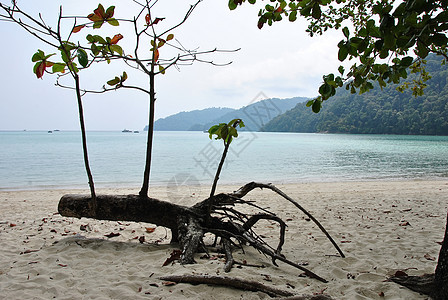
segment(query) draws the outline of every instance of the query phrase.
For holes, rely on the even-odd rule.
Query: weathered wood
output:
[[[267,286],[259,282],[255,281],[251,281],[243,279],[224,276],[200,275],[193,275],[187,274],[185,275],[178,275],[164,276],[159,279],[169,281],[180,283],[201,284],[217,285],[232,287],[238,289],[250,291],[260,291],[266,293],[272,297],[285,296],[293,296],[294,294],[288,291],[282,290],[275,288]]]
[[[172,241],[178,241],[182,250],[181,259],[182,264],[194,263],[194,254],[198,252],[198,247],[203,245],[203,235],[208,232],[213,234],[223,242],[227,259],[225,271],[229,271],[234,262],[231,252],[231,243],[238,247],[248,244],[266,255],[270,256],[275,266],[277,260],[281,261],[305,272],[307,276],[323,282],[328,281],[304,267],[286,258],[281,252],[285,237],[286,224],[272,212],[251,202],[240,198],[255,188],[269,188],[284,197],[312,218],[325,233],[329,236],[320,224],[296,202],[274,186],[270,184],[262,184],[253,182],[243,187],[236,192],[228,194],[219,194],[204,200],[191,207],[183,206],[140,195],[97,195],[95,202],[89,195],[64,195],[60,200],[58,210],[62,216],[79,218],[83,217],[101,220],[145,222],[168,228],[172,230]],[[280,240],[276,250],[264,241],[262,237],[255,233],[252,227],[261,219],[266,219],[278,222],[280,226]],[[237,204],[250,206],[261,211],[261,213],[250,216],[236,208]],[[342,257],[344,253],[338,248]]]
[[[194,215],[193,210],[187,207],[152,198],[144,197],[137,195],[97,195],[96,199],[97,203],[97,207],[96,212],[92,204],[92,200],[90,195],[83,195],[69,194],[63,196],[59,201],[58,211],[62,216],[79,218],[83,217],[101,220],[124,221],[145,222],[177,230],[179,216],[183,216]]]

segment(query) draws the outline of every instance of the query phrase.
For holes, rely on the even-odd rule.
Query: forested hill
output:
[[[267,123],[273,118],[295,107],[298,103],[302,103],[308,99],[300,96],[295,98],[283,99],[276,98],[261,100],[238,109],[224,108],[210,108],[202,110],[197,110],[175,114],[162,119],[158,119],[154,124],[155,130],[164,131],[162,130],[175,131],[200,131],[207,130],[213,125],[220,123],[227,123],[233,119],[242,118],[246,126],[240,130],[259,131],[262,126]],[[148,126],[144,127],[146,131]]]
[[[392,85],[383,89],[377,88],[363,95],[351,94],[343,88],[338,90],[337,95],[324,102],[321,112],[316,114],[303,104],[299,104],[294,108],[275,118],[263,127],[262,131],[281,132],[319,132],[342,133],[391,134],[440,135],[448,135],[448,65],[442,65],[439,57],[432,56],[427,58],[427,69],[433,78],[428,83],[424,96],[414,97],[411,91],[407,90],[403,93],[396,91],[396,86]]]
[[[208,109],[190,111],[188,112],[182,112],[169,116],[165,118],[158,119],[154,124],[155,130],[164,131],[187,131],[204,123],[210,122],[217,118],[230,112],[236,110],[231,108],[206,108]]]

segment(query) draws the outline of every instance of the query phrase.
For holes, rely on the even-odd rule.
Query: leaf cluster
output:
[[[217,125],[212,126],[208,131],[209,135],[209,138],[212,139],[214,135],[216,135],[215,139],[217,140],[222,139],[226,145],[230,144],[234,138],[238,137],[237,127],[241,127],[239,128],[245,127],[244,122],[240,119],[234,119],[227,123],[221,123]]]
[[[119,26],[119,22],[117,19],[113,18],[114,14],[115,6],[110,6],[106,11],[103,6],[100,3],[95,11],[87,16],[87,18],[93,22],[93,28],[101,28],[103,24],[107,22],[109,24],[113,26]]]
[[[345,38],[338,45],[338,57],[340,61],[358,59],[358,63],[352,63],[347,73],[341,65],[338,75],[330,74],[323,77],[323,82],[319,89],[319,96],[308,103],[314,112],[319,112],[323,102],[335,94],[334,89],[344,85],[352,93],[364,93],[372,89],[375,81],[382,88],[389,84],[396,84],[407,78],[409,73],[420,73],[420,78],[413,81],[412,90],[414,96],[422,94],[425,83],[430,77],[426,72],[424,66],[424,59],[432,52],[447,58],[448,30],[448,0],[399,0],[395,1],[377,0],[270,0],[259,12],[258,26],[260,30],[266,22],[270,25],[287,17],[289,21],[295,22],[299,14],[310,22],[307,31],[311,36],[323,33],[329,29],[341,30]],[[234,9],[246,0],[229,0],[229,8]],[[399,87],[400,91],[412,85],[405,83]],[[352,32],[343,23],[347,21],[351,24]],[[253,5],[257,1],[247,1]]]

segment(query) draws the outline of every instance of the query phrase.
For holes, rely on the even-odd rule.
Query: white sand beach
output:
[[[283,252],[290,260],[300,263],[330,282],[325,283],[303,276],[301,271],[280,262],[276,268],[267,257],[248,247],[234,252],[235,260],[265,267],[235,266],[230,273],[223,273],[223,257],[211,252],[211,259],[203,259],[199,253],[196,258],[197,264],[183,266],[177,263],[161,266],[175,248],[169,244],[170,232],[160,227],[144,223],[102,221],[84,218],[80,219],[62,217],[57,212],[58,201],[62,195],[69,193],[88,193],[88,190],[49,190],[0,192],[0,299],[247,299],[271,299],[267,294],[216,286],[182,284],[166,285],[158,277],[169,274],[198,274],[223,275],[251,280],[301,295],[323,293],[337,299],[428,299],[424,296],[385,280],[400,269],[411,276],[434,272],[446,222],[448,199],[448,181],[379,181],[374,182],[311,183],[276,185],[316,217],[330,233],[345,253],[346,258],[339,257],[336,250],[317,227],[299,210],[271,191],[265,190],[252,191],[246,198],[268,207],[285,220],[288,226],[285,246]],[[191,204],[206,198],[208,188],[183,187],[179,189],[168,190],[164,187],[157,187],[150,190],[150,196],[183,204]],[[257,227],[268,238],[278,236],[278,229],[276,223],[264,222]],[[97,192],[116,194],[138,193],[138,189],[108,189]],[[232,186],[219,186],[220,192],[231,192],[238,187]],[[110,233],[120,234],[112,238],[105,237]]]

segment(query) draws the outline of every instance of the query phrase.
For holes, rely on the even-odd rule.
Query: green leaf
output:
[[[417,55],[421,57],[422,58],[426,58],[429,52],[429,50],[424,44],[419,41],[417,43]]]
[[[52,72],[55,73],[60,72],[64,72],[65,68],[66,65],[61,63],[55,63],[52,67]]]
[[[213,134],[217,134],[218,131],[220,126],[219,125],[215,125],[209,128],[211,129],[208,130],[209,134],[209,138],[212,139]]]
[[[71,56],[70,58],[71,53],[68,51],[60,50],[61,52],[61,56],[62,60],[66,63],[69,63],[71,60]]]
[[[229,9],[232,10],[236,9],[237,7],[237,3],[236,5],[234,0],[229,0],[228,5]]]
[[[333,87],[329,84],[325,83],[321,85],[319,89],[319,93],[321,94],[323,99],[327,99],[331,96]]]
[[[124,70],[122,77],[121,76],[121,81],[122,83],[127,80],[128,76],[126,72]]]
[[[338,58],[340,61],[344,61],[347,57],[349,53],[349,47],[345,44],[344,44],[340,46],[338,53]]]
[[[94,23],[93,28],[96,29],[97,29],[101,28],[104,22],[103,20],[95,22]]]
[[[320,101],[316,99],[312,105],[312,111],[315,113],[319,113],[321,109],[322,105],[321,106],[321,101]]]
[[[116,77],[114,79],[107,81],[107,84],[111,86],[114,86],[118,84],[119,82],[120,84],[120,78]]]
[[[321,18],[321,14],[322,14],[320,6],[318,2],[315,2],[315,3],[312,10],[312,17],[316,19],[320,19]]]
[[[296,21],[297,19],[297,11],[292,11],[289,15],[289,21],[292,22]]]
[[[342,30],[342,31],[344,35],[348,40],[349,37],[349,33],[350,35],[349,30],[347,27],[344,27]]]
[[[413,58],[408,56],[409,57],[405,57],[401,60],[400,65],[401,66],[405,67],[409,67],[413,62]]]
[[[110,25],[115,26],[119,26],[119,21],[117,19],[113,18],[112,19],[108,19],[107,21]]]
[[[168,34],[167,39],[166,37],[166,41],[169,41],[173,39],[174,38],[174,34]]]
[[[36,62],[44,59],[45,57],[45,55],[43,51],[42,50],[38,50],[32,57],[32,62]]]
[[[88,65],[89,61],[88,56],[85,50],[79,48],[77,52],[78,52],[78,56],[77,54],[79,64],[83,67],[85,68]]]
[[[110,45],[109,47],[112,52],[116,52],[122,56],[123,54],[123,49],[118,45]]]

